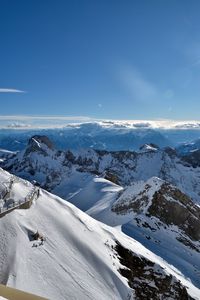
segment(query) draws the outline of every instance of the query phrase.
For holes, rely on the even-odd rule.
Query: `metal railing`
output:
[[[0,194],[1,200],[5,201],[3,207],[0,207],[0,215],[11,210],[18,208],[22,205],[28,202],[33,201],[35,196],[37,195],[38,197],[38,188],[34,187],[33,188],[26,196],[26,197],[19,200],[8,203],[10,199],[8,198],[10,194],[13,184],[18,182],[22,182],[28,185],[28,182],[25,181],[19,178],[14,175],[12,175],[9,182],[2,183],[2,184],[4,187],[3,191]]]

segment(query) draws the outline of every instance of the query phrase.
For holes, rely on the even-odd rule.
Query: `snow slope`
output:
[[[177,278],[187,287],[189,292],[193,298],[200,299],[200,290],[195,287],[176,269],[148,250],[139,243],[125,235],[116,229],[100,223],[67,202],[47,192],[41,190],[39,198],[34,200],[34,202],[30,209],[21,209],[15,210],[0,219],[1,230],[0,235],[1,242],[0,247],[0,282],[50,299],[100,299],[134,299],[134,291],[128,286],[127,279],[120,274],[119,268],[123,268],[115,249],[116,241],[122,245],[127,249],[133,251],[133,255],[153,262],[151,266],[153,272],[160,274],[160,280],[164,280],[165,274],[171,274],[176,277],[169,277],[171,290],[176,294]],[[13,194],[17,197],[25,197],[27,192],[23,187],[28,184],[21,182],[21,187],[12,184]],[[36,232],[36,229],[47,238],[42,246],[40,241],[31,241],[31,234]],[[10,178],[7,172],[0,170],[0,179],[2,183]],[[151,282],[144,282],[151,288],[155,285],[153,281]],[[143,285],[142,279],[139,279]],[[177,297],[173,299],[181,299]]]

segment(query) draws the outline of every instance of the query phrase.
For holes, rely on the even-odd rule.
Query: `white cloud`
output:
[[[7,127],[10,128],[30,128],[31,126],[32,125],[18,122],[13,122],[15,123],[8,124]]]
[[[0,128],[15,128],[28,129],[35,128],[33,129],[40,128],[62,128],[72,123],[73,124],[83,123],[88,122],[95,121],[95,119],[89,117],[83,116],[52,116],[44,115],[46,116],[32,115],[0,115]]]
[[[128,130],[133,129],[143,128],[162,129],[200,129],[200,120],[183,120],[181,121],[164,119],[158,120],[129,120],[97,119],[84,116],[30,116],[26,115],[16,116],[5,116],[0,116],[0,128],[27,129],[44,129],[65,128],[80,127],[81,124],[88,123],[94,123],[99,125],[105,128],[127,128]],[[168,106],[168,110],[171,111],[172,107]]]
[[[0,93],[25,93],[25,91],[17,89],[7,88],[0,88]]]
[[[70,128],[77,127],[79,128],[81,124],[89,123],[93,123],[98,124],[104,128],[110,129],[115,128],[131,129],[135,130],[139,128],[166,129],[200,129],[200,120],[183,120],[181,121],[164,119],[158,120],[127,120],[97,119],[84,116],[30,116],[26,115],[20,116],[19,115],[13,116],[0,116],[0,128],[27,129],[43,129],[66,128]],[[171,107],[168,107],[169,111],[171,111]]]

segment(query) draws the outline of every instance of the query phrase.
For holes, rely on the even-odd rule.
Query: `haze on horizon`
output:
[[[120,1],[109,0],[95,1],[89,0],[85,1],[45,0],[27,1],[23,0],[15,1],[4,1],[0,2],[1,54],[0,58],[1,70],[0,92],[1,110],[1,115],[7,116],[14,115],[44,115],[88,116],[88,119],[112,119],[147,120],[158,119],[187,120],[199,120],[200,103],[199,99],[200,93],[200,21],[199,16],[200,2],[194,0],[190,1],[182,0],[168,1],[164,0]]]

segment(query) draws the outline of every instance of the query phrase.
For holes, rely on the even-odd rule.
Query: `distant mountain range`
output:
[[[127,150],[134,151],[139,149],[142,145],[152,143],[156,144],[161,148],[166,146],[175,147],[183,146],[183,151],[186,150],[184,143],[190,143],[199,139],[200,137],[200,130],[199,126],[189,126],[184,125],[183,127],[177,126],[170,128],[155,127],[148,123],[139,123],[132,125],[124,122],[120,123],[106,122],[92,122],[94,123],[69,124],[62,128],[47,129],[15,128],[0,129],[0,148],[10,150],[12,151],[23,150],[31,136],[36,135],[46,135],[51,139],[57,148],[62,150],[69,149],[73,150],[93,148],[92,149],[115,151]]]

